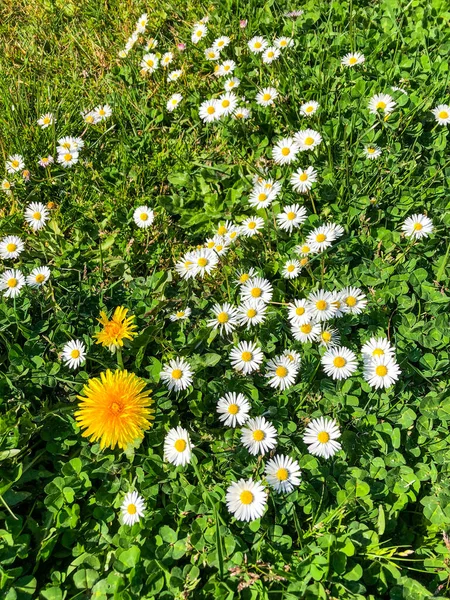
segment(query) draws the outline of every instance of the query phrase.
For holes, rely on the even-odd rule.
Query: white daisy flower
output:
[[[363,311],[367,304],[367,300],[366,297],[359,288],[349,286],[340,291],[341,298],[342,304],[342,311],[346,313],[355,314],[359,314]]]
[[[450,123],[450,106],[442,104],[436,107],[431,111],[433,114],[438,124],[442,125],[446,125]]]
[[[226,47],[230,44],[230,38],[226,36],[221,36],[214,41],[212,47],[220,52]]]
[[[234,482],[228,487],[226,495],[227,508],[239,521],[253,521],[259,518],[263,515],[267,502],[267,493],[261,483],[255,482],[251,479],[245,480],[241,478],[238,482]]]
[[[296,365],[298,369],[300,368],[301,364],[301,358],[299,353],[294,350],[292,350],[288,349],[284,351],[282,356],[286,357],[289,361]]]
[[[94,108],[94,112],[93,110],[95,116],[98,121],[106,120],[107,118],[111,117],[113,111],[112,110],[111,106],[107,104],[103,105],[100,105]]]
[[[120,508],[122,516],[123,521],[125,525],[132,526],[140,520],[144,516],[145,506],[144,499],[135,491],[126,494]]]
[[[271,283],[266,279],[259,277],[254,277],[242,285],[240,292],[241,298],[243,301],[247,300],[256,299],[260,299],[264,302],[267,303],[271,301],[273,293],[273,288]]]
[[[221,64],[216,66],[214,74],[218,77],[223,77],[221,76],[229,75],[234,71],[236,67],[236,63],[232,60],[226,60]]]
[[[175,93],[170,96],[170,97],[167,102],[166,107],[169,112],[173,112],[178,106],[184,97],[179,93]]]
[[[263,208],[267,208],[276,198],[278,194],[273,189],[268,189],[262,184],[256,184],[252,190],[249,196],[249,202],[250,206],[258,209]]]
[[[335,379],[339,380],[348,378],[357,370],[358,362],[355,353],[343,346],[338,346],[340,347],[331,348],[326,351],[321,360],[323,367],[325,373]]]
[[[325,324],[322,324],[321,332],[319,341],[320,345],[327,347],[325,348],[330,348],[339,345],[340,341],[340,336],[338,330],[330,327]]]
[[[161,65],[164,69],[165,68],[172,62],[174,57],[172,52],[165,52],[167,53],[163,54],[160,60],[161,61]]]
[[[287,279],[293,279],[299,276],[301,269],[301,265],[299,261],[295,259],[289,260],[284,264],[282,271],[282,276]]]
[[[159,63],[159,59],[156,54],[152,53],[148,53],[143,56],[140,64],[141,70],[144,73],[152,74],[156,70],[158,69]]]
[[[136,208],[133,214],[133,218],[136,225],[140,228],[146,228],[152,225],[154,218],[154,213],[149,207],[145,206],[140,206]]]
[[[56,121],[53,114],[51,113],[44,113],[37,121],[38,125],[43,129],[44,129],[55,123]]]
[[[261,36],[256,36],[249,40],[248,44],[247,44],[249,49],[253,54],[257,54],[261,53],[267,48],[268,44],[268,42]]]
[[[197,44],[200,40],[206,36],[208,30],[206,25],[203,23],[197,23],[196,25],[195,23],[191,36],[191,41],[195,44]]]
[[[3,295],[6,297],[17,297],[20,293],[21,288],[25,285],[25,278],[20,270],[15,269],[11,269],[3,272],[0,277],[0,290],[5,290]]]
[[[84,146],[84,141],[79,137],[66,136],[59,139],[58,142],[57,153],[61,154],[65,152],[79,152]]]
[[[336,237],[335,230],[331,229],[329,224],[325,224],[320,226],[309,233],[306,239],[306,244],[310,247],[313,252],[320,252],[327,248],[331,246],[333,241],[335,241]]]
[[[146,29],[148,22],[148,17],[147,13],[143,13],[139,18],[136,24],[136,32],[140,33],[144,33]]]
[[[58,154],[57,161],[62,166],[65,168],[70,168],[78,162],[79,158],[79,153],[76,151],[66,151],[66,152]]]
[[[101,120],[96,114],[93,110],[82,113],[82,117],[85,123],[86,123],[90,125],[96,124]]]
[[[219,258],[217,253],[213,250],[207,248],[203,248],[198,250],[193,253],[194,261],[194,276],[198,275],[203,278],[205,274],[209,274],[217,265]]]
[[[299,151],[304,151],[311,150],[317,146],[322,142],[322,136],[316,131],[312,129],[307,129],[305,130],[301,130],[294,134],[294,140],[298,147]]]
[[[295,251],[301,256],[305,257],[313,253],[311,246],[305,243],[300,245],[296,246]]]
[[[65,364],[71,369],[75,369],[84,364],[86,357],[86,346],[82,341],[78,340],[72,340],[63,346],[62,355],[62,359]]]
[[[397,103],[395,101],[390,95],[386,94],[375,94],[370,100],[368,106],[370,113],[374,114],[378,114],[378,111],[382,111],[386,115],[392,113]]]
[[[264,322],[266,318],[267,305],[261,300],[252,298],[245,301],[237,307],[237,317],[240,325],[246,325],[247,329],[253,326],[258,325]]]
[[[408,96],[408,92],[404,89],[400,87],[395,86],[391,86],[391,90],[395,92],[396,91],[401,93],[407,96]]]
[[[292,459],[291,457],[283,455],[278,455],[267,461],[265,469],[266,480],[271,487],[278,493],[290,493],[294,488],[300,484],[301,472],[298,462]]]
[[[220,52],[218,50],[211,47],[212,48],[207,48],[204,52],[206,59],[212,61],[218,60],[220,56]]]
[[[238,343],[237,347],[233,348],[230,353],[230,361],[234,369],[241,372],[246,375],[258,369],[263,360],[263,354],[260,348],[255,343],[243,341]]]
[[[45,157],[40,157],[38,163],[41,167],[46,168],[52,164],[54,163],[54,158],[51,156],[49,155]]]
[[[23,170],[25,166],[24,158],[19,154],[9,156],[5,163],[6,171],[11,174],[17,173]]]
[[[370,386],[376,389],[383,388],[387,388],[393,385],[398,379],[401,372],[399,366],[393,357],[383,355],[372,357],[371,361],[365,361],[363,375]]]
[[[216,411],[220,414],[219,419],[223,424],[225,426],[234,428],[238,426],[242,426],[248,418],[251,405],[245,396],[241,393],[228,392],[218,400]]]
[[[321,322],[330,320],[334,315],[337,309],[333,303],[334,297],[332,293],[321,289],[308,295],[306,306],[314,321]]]
[[[272,87],[263,88],[257,95],[256,98],[257,105],[258,104],[265,107],[268,106],[273,105],[275,100],[279,95],[278,91]]]
[[[227,116],[233,114],[236,108],[238,103],[238,99],[233,92],[226,92],[219,97],[218,101],[222,115]]]
[[[284,230],[290,233],[297,228],[306,221],[307,217],[306,209],[297,204],[286,206],[283,208],[283,212],[279,213],[276,218],[279,227]]]
[[[319,107],[319,103],[316,101],[310,101],[301,105],[300,109],[300,113],[304,116],[308,116],[307,117],[311,116],[316,113]]]
[[[377,337],[371,337],[368,342],[363,345],[361,349],[361,353],[365,362],[374,360],[378,357],[383,356],[387,358],[395,358],[395,349],[386,338]]]
[[[166,434],[164,442],[164,459],[172,464],[176,466],[184,466],[190,463],[192,455],[192,449],[195,447],[192,443],[188,431],[179,426],[177,428],[173,428]]]
[[[193,372],[188,362],[182,358],[176,358],[178,359],[173,359],[163,366],[160,377],[163,382],[167,384],[169,391],[175,390],[176,392],[187,389],[193,383]]]
[[[294,161],[295,161],[299,150],[297,145],[292,138],[284,138],[277,142],[274,146],[272,150],[272,157],[275,163],[280,165],[289,164]]]
[[[341,435],[339,429],[335,420],[327,418],[321,417],[311,421],[305,430],[303,438],[303,442],[308,446],[308,451],[315,456],[320,456],[328,459],[341,449],[341,444],[336,441]]]
[[[216,234],[232,241],[238,237],[239,233],[239,228],[230,221],[226,221],[223,225],[223,223],[219,224]]]
[[[182,320],[186,320],[190,317],[192,310],[188,307],[185,308],[180,310],[173,313],[169,315],[169,319],[173,322],[179,321]]]
[[[277,443],[277,432],[273,425],[263,417],[257,417],[248,420],[242,429],[241,438],[241,442],[248,450],[250,454],[255,455],[259,454],[263,455],[275,447]]]
[[[24,243],[20,237],[12,235],[13,236],[7,236],[1,240],[0,245],[0,257],[5,260],[8,259],[14,259],[18,257],[24,249]]]
[[[6,193],[4,194],[11,195],[12,193],[12,188],[14,187],[14,183],[7,180],[8,179],[3,179],[1,185],[2,191]]]
[[[247,218],[243,221],[240,227],[240,232],[242,236],[248,237],[252,237],[259,233],[264,227],[264,219],[257,216]]]
[[[308,323],[312,320],[312,316],[308,308],[306,299],[296,299],[288,305],[288,319],[292,325],[302,325]]]
[[[24,215],[26,222],[31,226],[34,231],[38,231],[44,227],[49,217],[49,212],[45,205],[39,202],[33,202],[27,206]]]
[[[298,372],[298,365],[285,356],[277,356],[267,362],[265,377],[269,380],[268,383],[272,388],[283,390],[287,389],[295,384],[295,382]]]
[[[414,239],[420,239],[426,237],[433,232],[433,224],[431,220],[426,216],[421,214],[416,214],[408,217],[402,225],[402,230],[405,235]]]
[[[251,110],[245,107],[239,107],[237,108],[236,108],[233,114],[233,118],[239,120],[245,120],[251,117]]]
[[[154,38],[149,38],[146,44],[145,49],[147,51],[154,49],[158,47],[158,40]]]
[[[210,99],[212,100],[207,100],[202,103],[199,108],[199,116],[203,122],[208,123],[218,120],[223,115],[222,110],[219,102],[215,99]]]
[[[335,307],[336,307],[336,311],[334,315],[334,318],[338,318],[342,317],[346,314],[346,310],[344,306],[342,291],[336,291],[336,290],[332,292],[333,297],[332,302]]]
[[[240,286],[246,283],[251,279],[258,275],[257,274],[256,270],[252,267],[250,269],[246,270],[242,270],[237,273],[237,278],[233,281],[239,286]]]
[[[374,144],[370,144],[365,146],[364,151],[365,157],[370,160],[374,160],[380,157],[382,152],[381,148]]]
[[[359,64],[362,64],[365,60],[365,59],[364,55],[359,52],[354,52],[356,53],[349,53],[344,56],[341,61],[341,64],[348,67],[353,67]]]
[[[184,279],[194,278],[196,274],[196,256],[194,252],[187,252],[181,260],[176,263],[175,268],[176,272]]]
[[[205,247],[209,249],[213,250],[220,256],[225,255],[228,251],[230,247],[230,240],[224,237],[225,236],[216,235],[212,238],[208,238],[205,243]]]
[[[168,74],[167,79],[168,82],[172,82],[177,80],[181,77],[183,73],[182,69],[178,69],[172,71]]]
[[[307,322],[302,324],[291,324],[291,332],[294,338],[298,341],[302,343],[306,343],[316,341],[319,339],[321,330],[320,324],[315,323],[311,322]]]
[[[281,54],[279,49],[277,47],[271,46],[272,47],[267,47],[262,54],[262,60],[264,64],[270,64],[279,58],[280,54]]]
[[[317,172],[311,165],[304,170],[300,168],[296,172],[291,175],[290,182],[293,188],[297,192],[302,193],[306,193],[312,188],[312,184],[317,181]]]
[[[208,320],[208,326],[218,329],[220,334],[229,334],[238,326],[237,312],[237,308],[228,303],[222,304],[224,305],[216,304],[212,307],[213,319]]]
[[[49,280],[51,273],[49,268],[45,266],[41,267],[37,267],[32,270],[30,274],[26,278],[26,282],[28,286],[33,287],[39,287],[45,284]]]
[[[292,47],[294,45],[294,41],[292,38],[286,37],[282,37],[276,38],[274,41],[274,46],[278,48],[283,49],[288,47]]]
[[[226,80],[225,79],[224,85],[224,89],[227,91],[231,91],[239,87],[240,83],[240,79],[236,77],[233,77]]]

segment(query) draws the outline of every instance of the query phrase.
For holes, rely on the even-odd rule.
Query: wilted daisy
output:
[[[260,348],[255,343],[243,341],[231,350],[230,355],[230,361],[234,369],[241,372],[246,375],[258,369],[263,360],[263,354]]]
[[[179,427],[170,429],[165,438],[164,443],[164,459],[172,464],[176,466],[184,466],[191,462],[193,444],[191,442],[189,434],[187,430],[179,426]]]
[[[62,353],[62,358],[64,362],[69,368],[74,369],[81,365],[81,364],[85,362],[86,354],[86,349],[85,344],[81,341],[77,340],[73,340],[64,345]]]
[[[169,319],[173,322],[179,321],[182,320],[187,320],[191,314],[192,310],[188,307],[185,308],[177,311],[176,312],[169,315]]]
[[[71,167],[77,163],[79,159],[79,153],[76,151],[67,151],[58,154],[57,160],[58,164],[59,164],[65,168]]]
[[[12,188],[14,187],[14,183],[7,180],[8,179],[3,179],[1,184],[1,188],[2,190],[5,194],[10,195],[12,194]]]
[[[382,152],[381,148],[376,145],[372,144],[365,146],[364,151],[365,157],[370,160],[378,159]]]
[[[15,269],[11,269],[3,272],[0,277],[0,290],[4,291],[4,296],[13,298],[17,297],[20,293],[21,288],[25,285],[25,278],[20,270]]]
[[[194,259],[194,266],[193,268],[195,276],[199,275],[203,278],[205,274],[209,274],[217,265],[219,259],[217,253],[213,250],[206,248],[202,248],[202,249],[195,251],[192,255]]]
[[[257,104],[265,107],[274,104],[274,100],[279,96],[278,92],[275,88],[271,87],[266,87],[268,88],[264,88],[257,94],[256,99]]]
[[[183,73],[182,69],[177,69],[179,70],[174,70],[169,73],[167,79],[168,82],[172,82],[177,80],[181,77]]]
[[[98,122],[102,121],[108,118],[112,115],[112,109],[110,105],[106,104],[104,105],[100,105],[94,108],[94,114]]]
[[[55,121],[54,117],[52,113],[44,113],[37,121],[38,125],[43,129],[47,128],[48,127],[54,123]]]
[[[182,95],[178,93],[174,93],[168,100],[166,106],[166,107],[169,112],[173,112],[178,106],[184,97]]]
[[[219,414],[219,419],[225,427],[234,427],[243,425],[248,418],[249,412],[251,407],[246,397],[241,393],[228,392],[222,397],[218,401],[216,410]]]
[[[124,344],[124,340],[132,340],[138,333],[134,331],[137,325],[133,324],[134,314],[127,318],[128,309],[122,306],[116,308],[110,321],[107,315],[104,311],[100,311],[100,318],[97,319],[102,327],[100,331],[93,335],[97,339],[96,343],[108,348],[113,354],[118,348],[122,348]]]
[[[377,94],[372,97],[369,102],[368,108],[370,113],[374,114],[378,114],[378,111],[382,111],[386,115],[392,113],[396,105],[395,101],[390,95],[386,94]]]
[[[84,141],[79,137],[66,136],[58,140],[57,152],[60,154],[66,152],[79,152],[84,146]]]
[[[450,106],[442,104],[431,110],[438,124],[442,125],[446,125],[450,123]]]
[[[121,508],[120,506],[123,521],[125,525],[132,526],[136,523],[139,522],[140,518],[144,517],[145,506],[144,499],[135,491],[126,494],[122,503]]]
[[[227,116],[233,113],[237,107],[238,101],[236,95],[232,92],[226,92],[219,97],[218,101],[222,115]]]
[[[256,299],[260,299],[267,304],[272,298],[273,292],[273,288],[271,283],[266,279],[259,277],[254,277],[245,283],[241,288],[240,293],[242,300]]]
[[[305,323],[309,323],[312,319],[312,316],[310,312],[307,307],[307,303],[306,299],[296,299],[288,305],[288,318],[292,325],[301,325]]]
[[[306,343],[316,341],[319,339],[321,328],[319,324],[310,321],[305,323],[299,324],[291,324],[291,331],[294,338],[298,341],[302,343]]]
[[[247,328],[263,323],[266,318],[267,305],[260,299],[253,299],[253,298],[243,302],[237,309],[237,317],[240,325],[246,325]]]
[[[126,449],[130,444],[143,437],[143,432],[149,428],[153,419],[154,410],[150,408],[154,401],[149,397],[150,391],[144,391],[146,384],[144,380],[125,370],[117,370],[113,372],[108,370],[100,374],[100,378],[91,378],[83,388],[82,394],[77,397],[80,401],[78,409],[74,414],[76,421],[82,430],[82,436],[90,438],[92,442],[99,442],[101,450],[107,447],[113,449],[117,446],[122,449]]]
[[[249,118],[251,114],[251,110],[245,107],[239,107],[237,108],[236,108],[233,114],[233,118],[240,120],[245,120]]]
[[[24,158],[20,155],[16,154],[17,155],[12,155],[8,157],[5,164],[7,172],[13,174],[22,171],[25,166]]]
[[[226,36],[221,36],[214,41],[212,47],[220,52],[221,51],[230,44],[230,38]]]
[[[299,261],[295,259],[287,261],[283,266],[282,272],[282,276],[287,279],[292,279],[297,278],[301,271],[301,266]]]
[[[275,163],[280,165],[289,164],[295,160],[299,150],[293,138],[284,138],[275,144],[272,150],[272,156]]]
[[[207,26],[203,23],[197,23],[196,25],[195,23],[191,36],[191,41],[195,44],[197,44],[202,38],[206,36],[207,32]]]
[[[264,51],[262,55],[262,60],[264,64],[270,64],[280,57],[280,51],[277,47],[271,46],[273,47],[267,47]]]
[[[275,47],[283,49],[284,48],[291,47],[294,45],[294,41],[292,38],[286,37],[282,37],[276,38],[274,41],[274,45]]]
[[[159,60],[155,53],[149,53],[144,55],[142,59],[140,64],[141,72],[151,74],[158,68],[159,64]]]
[[[277,443],[277,432],[273,425],[263,417],[258,417],[248,420],[242,430],[241,437],[241,442],[248,450],[250,454],[255,455],[259,454],[263,455],[275,447]]]
[[[376,389],[383,388],[387,388],[393,385],[398,379],[401,372],[398,364],[392,356],[382,355],[375,356],[369,361],[365,361],[363,375],[370,386]]]
[[[266,463],[265,472],[267,482],[277,493],[290,493],[294,488],[300,484],[301,471],[298,462],[288,456],[280,455],[271,459]]]
[[[316,101],[310,101],[301,105],[300,109],[300,113],[304,116],[311,116],[315,113],[316,113],[319,107],[319,103]]]
[[[38,231],[44,227],[49,217],[49,213],[48,210],[44,204],[37,202],[33,202],[25,209],[24,217],[27,223],[31,226],[34,231]]]
[[[299,151],[304,151],[311,150],[320,144],[322,140],[322,136],[316,131],[312,129],[307,129],[305,130],[301,130],[294,134],[294,140],[298,147]]]
[[[208,320],[208,326],[218,329],[221,334],[225,333],[228,334],[232,332],[238,325],[237,314],[237,308],[228,303],[222,304],[224,305],[216,304],[212,307],[212,312],[215,318]]]
[[[355,353],[345,347],[342,346],[334,348],[330,348],[323,356],[321,360],[325,373],[335,379],[339,380],[348,378],[356,371],[358,364]]]
[[[262,37],[260,36],[256,36],[249,40],[248,44],[247,44],[249,49],[253,54],[257,54],[261,53],[267,48],[268,44],[268,42]]]
[[[277,356],[267,362],[265,376],[268,380],[268,384],[273,388],[277,389],[284,390],[294,385],[298,372],[298,365],[285,356]]]
[[[336,311],[336,307],[333,303],[334,297],[332,293],[321,289],[315,292],[311,293],[308,297],[306,305],[307,309],[312,316],[312,319],[319,322],[332,319]]]
[[[0,257],[3,259],[13,259],[17,258],[24,249],[24,243],[19,236],[7,236],[1,240],[0,245]]]
[[[279,227],[282,229],[291,233],[293,229],[297,228],[306,221],[307,217],[306,209],[297,204],[292,204],[294,205],[285,206],[282,212],[277,215],[276,219]]]
[[[220,56],[220,52],[216,49],[211,47],[212,48],[206,48],[204,52],[206,59],[211,61],[218,60]]]
[[[38,163],[41,167],[46,168],[52,164],[54,163],[54,158],[51,156],[49,155],[45,157],[41,157],[38,162]]]
[[[291,362],[297,366],[297,368],[300,368],[301,363],[301,359],[300,355],[297,351],[289,349],[288,349],[284,351],[282,356],[285,357]]]
[[[388,339],[379,337],[372,337],[361,347],[361,352],[365,361],[369,360],[370,361],[375,359],[380,356],[383,356],[387,358],[393,358],[395,355],[395,349],[390,343]]]
[[[293,188],[297,192],[302,193],[306,193],[312,188],[312,184],[317,181],[317,172],[311,165],[304,170],[300,168],[296,172],[291,175],[290,182]]]
[[[315,456],[320,456],[328,459],[341,449],[341,444],[336,441],[341,435],[339,429],[335,420],[327,418],[322,417],[311,420],[304,432],[303,441],[308,447],[308,451]]]
[[[165,68],[166,67],[173,61],[173,53],[171,52],[165,52],[167,53],[163,54],[160,60],[161,64],[161,66]]]
[[[276,199],[277,195],[276,191],[272,189],[267,189],[263,183],[261,183],[254,186],[249,196],[249,202],[250,206],[258,209],[262,208],[266,208]]]
[[[329,326],[325,324],[322,324],[319,340],[320,345],[330,348],[339,345],[340,341],[340,336],[338,330]]]
[[[202,103],[199,108],[199,115],[203,122],[208,123],[212,122],[221,118],[222,112],[220,104],[216,99],[210,99],[212,100],[207,100]]]
[[[247,480],[241,479],[237,482],[233,482],[227,489],[226,500],[228,510],[240,521],[253,521],[259,518],[263,515],[267,502],[267,492],[260,482],[254,482],[251,478]]]
[[[402,230],[405,235],[414,239],[420,239],[427,236],[433,232],[433,224],[431,220],[426,216],[421,214],[416,214],[408,217],[402,225]]]
[[[35,267],[27,277],[26,280],[27,285],[31,287],[39,287],[45,284],[49,280],[51,273],[49,268],[45,266],[41,267]]]
[[[177,359],[172,359],[166,364],[164,364],[160,374],[160,378],[168,387],[169,391],[175,390],[176,392],[187,389],[193,383],[193,372],[188,362],[182,358],[175,358]]]
[[[252,267],[250,269],[246,270],[242,270],[237,273],[237,277],[234,282],[238,285],[241,286],[246,283],[251,279],[255,277],[257,274],[256,270]]]
[[[239,87],[240,83],[240,79],[236,77],[233,77],[226,80],[225,79],[224,85],[224,89],[227,91],[231,91]]]
[[[240,227],[240,232],[242,236],[248,237],[252,237],[262,230],[264,227],[264,220],[260,217],[255,216],[247,218],[243,221]]]
[[[345,66],[352,67],[361,64],[365,61],[365,59],[364,55],[359,52],[354,52],[356,53],[349,53],[344,56],[341,61],[341,64]]]
[[[345,288],[340,292],[342,304],[342,311],[346,313],[355,314],[359,314],[363,311],[367,304],[367,300],[366,297],[359,288],[350,286]]]

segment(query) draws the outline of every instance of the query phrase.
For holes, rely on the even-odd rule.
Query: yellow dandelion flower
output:
[[[128,309],[124,307],[117,307],[115,310],[111,320],[109,320],[105,312],[101,310],[99,322],[104,328],[93,336],[97,338],[97,343],[109,348],[112,353],[123,346],[123,340],[126,339],[130,340],[138,334],[133,331],[137,326],[133,324],[134,316],[126,317]]]
[[[149,396],[150,391],[143,391],[146,384],[143,380],[135,375],[124,370],[117,370],[113,372],[108,370],[100,374],[100,378],[93,378],[83,387],[82,395],[77,397],[81,402],[78,409],[74,414],[79,426],[83,429],[82,436],[89,437],[92,442],[99,441],[101,449],[108,447],[114,449],[116,445],[120,448],[124,449],[136,440],[143,437],[143,432],[151,426],[150,420],[154,419],[154,410],[149,408],[154,402]]]

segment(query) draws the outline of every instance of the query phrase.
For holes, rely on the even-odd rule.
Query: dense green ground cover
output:
[[[317,598],[417,600],[448,597],[450,569],[449,421],[449,180],[448,127],[437,125],[430,109],[449,102],[450,9],[445,1],[307,2],[302,7],[283,2],[220,0],[212,7],[196,2],[161,2],[155,9],[140,2],[5,1],[0,10],[1,77],[0,159],[21,153],[31,174],[30,182],[15,175],[13,194],[0,197],[0,236],[19,235],[27,245],[17,262],[2,261],[2,271],[13,266],[28,274],[34,266],[49,265],[52,275],[48,285],[0,302],[0,596],[10,599],[254,598]],[[142,442],[125,451],[103,449],[82,437],[73,415],[83,383],[106,369],[117,367],[117,357],[93,342],[99,312],[123,305],[134,315],[138,334],[123,352],[124,367],[142,377],[153,391],[155,420]],[[402,373],[395,387],[373,390],[359,371],[340,384],[325,375],[319,362],[325,349],[293,341],[284,304],[320,288],[332,291],[350,285],[362,288],[369,301],[364,313],[335,321],[343,344],[358,353],[371,334],[391,339]],[[234,520],[223,501],[228,485],[242,476],[264,480],[264,463],[241,446],[239,432],[221,426],[215,409],[218,398],[228,391],[241,391],[251,400],[253,417],[264,413],[278,431],[278,451],[296,458],[302,470],[302,484],[286,496],[270,492],[265,516],[249,524]],[[186,250],[203,244],[226,219],[239,223],[256,212],[247,204],[253,177],[267,170],[284,188],[270,209],[257,211],[267,224],[259,237],[240,239],[206,278],[182,281],[172,268]],[[207,325],[213,303],[238,302],[236,272],[252,267],[273,283],[274,294],[268,318],[260,327],[221,337]],[[223,80],[212,76],[213,64],[205,59],[203,50],[222,34],[232,39],[224,54],[237,62],[238,95],[250,100],[251,119],[203,124],[197,112],[202,101],[222,92]],[[296,385],[281,393],[269,387],[262,374],[238,376],[229,363],[230,349],[241,339],[257,341],[267,358],[294,347],[303,359]],[[319,174],[311,193],[302,197],[288,185],[293,166],[273,165],[271,149],[277,140],[310,125],[324,140],[312,153],[302,153],[295,167],[313,165]],[[295,281],[281,277],[282,266],[311,229],[328,220],[343,226],[344,234],[329,252],[314,258]],[[323,414],[338,420],[343,450],[328,460],[310,455],[302,439],[306,423]],[[144,78],[138,69],[146,38],[158,38],[158,52],[174,51],[173,67],[185,71],[177,82],[167,83],[162,69]],[[180,425],[189,430],[195,449],[192,464],[176,468],[163,460],[162,442],[169,428]],[[57,137],[82,134],[85,143],[80,162],[70,169],[38,167],[39,156],[55,154]],[[194,369],[194,385],[176,396],[159,378],[162,364],[176,356],[184,356]],[[293,37],[295,44],[270,66],[248,52],[247,41],[254,35]],[[118,521],[124,493],[137,489],[147,503],[146,517],[131,528]],[[294,201],[306,206],[308,221],[291,235],[275,227],[275,215]],[[406,216],[425,212],[433,220],[434,234],[413,243],[400,232]],[[24,223],[23,210],[32,200],[54,204],[46,228],[34,234]],[[89,349],[85,366],[72,372],[61,360],[62,347],[71,339],[83,340]],[[386,91],[398,104],[387,120],[368,113],[369,98]],[[117,58],[141,13],[150,12],[146,33],[124,59]],[[79,113],[107,101],[114,111],[111,119],[87,128]],[[138,230],[131,215],[140,204],[155,210],[154,226]],[[196,47],[189,41],[193,24],[209,13],[208,37]],[[253,102],[258,89],[272,84],[281,95],[271,108]],[[352,50],[364,53],[366,63],[350,70],[341,67],[341,57]],[[310,122],[300,115],[299,106],[308,99],[321,104]],[[168,315],[188,305],[193,310],[189,321],[170,322]],[[47,110],[55,114],[56,126],[42,130],[35,122]],[[174,91],[184,95],[179,109],[169,114],[165,103]],[[368,161],[363,154],[369,142],[383,148],[379,160]],[[303,8],[299,19],[284,17],[285,11]]]

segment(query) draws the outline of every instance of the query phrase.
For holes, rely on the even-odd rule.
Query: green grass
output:
[[[449,544],[443,533],[450,531],[448,355],[449,331],[450,222],[448,128],[436,125],[430,109],[449,100],[450,10],[444,1],[305,2],[303,16],[295,21],[282,17],[285,11],[300,7],[288,2],[219,0],[213,8],[197,1],[145,3],[5,0],[0,8],[0,160],[21,153],[33,175],[27,184],[17,176],[13,196],[0,196],[0,238],[13,233],[26,241],[26,249],[13,265],[28,274],[35,265],[48,264],[52,271],[51,285],[0,302],[0,595],[8,600],[60,600],[157,598],[419,600],[449,596]],[[258,328],[222,339],[206,325],[214,302],[238,302],[236,271],[252,266],[273,283],[275,303],[286,303],[319,288],[361,287],[370,301],[364,314],[336,321],[343,343],[357,353],[371,334],[390,338],[403,374],[393,388],[374,392],[360,371],[339,385],[322,372],[318,345],[294,343],[282,304],[272,304],[268,320]],[[140,444],[124,453],[101,449],[82,437],[73,415],[83,383],[117,364],[116,357],[93,342],[99,312],[123,304],[135,315],[139,334],[123,352],[125,367],[146,380],[156,402],[156,420]],[[254,458],[241,446],[239,433],[220,426],[215,409],[217,399],[227,390],[242,391],[251,399],[253,416],[264,414],[278,430],[278,451],[300,461],[303,483],[288,496],[270,493],[266,515],[251,524],[239,523],[228,513],[224,499],[228,485],[241,477],[264,479],[264,460]],[[253,178],[268,166],[272,177],[283,180],[283,194],[262,217],[266,220],[265,235],[236,243],[209,278],[181,282],[172,267],[187,250],[205,242],[227,218],[237,222],[254,213],[247,201]],[[199,103],[222,90],[202,52],[218,35],[231,35],[232,43],[224,53],[237,62],[238,93],[251,101],[252,119],[244,123],[228,120],[205,127],[197,116]],[[227,356],[239,339],[257,340],[267,359],[292,346],[302,354],[302,368],[295,386],[282,393],[270,389],[261,373],[243,379],[232,370]],[[157,37],[161,53],[183,40],[189,47],[170,65],[185,71],[179,83],[167,84],[161,70],[143,79],[138,70],[143,47],[138,43],[125,60],[117,58],[141,13],[149,10],[148,36]],[[86,144],[79,164],[66,171],[55,165],[50,174],[36,165],[39,156],[56,153],[56,138],[85,131],[80,113],[106,101],[113,107],[113,117],[83,133]],[[281,267],[310,229],[328,220],[344,226],[345,236],[291,282],[282,278]],[[341,427],[343,451],[328,461],[309,455],[301,437],[309,418],[332,415]],[[319,130],[324,140],[315,152],[301,154],[294,167],[272,165],[270,148],[280,138],[308,126]],[[176,469],[163,461],[162,444],[169,427],[186,426],[195,445],[193,464]],[[195,370],[194,386],[180,395],[170,394],[159,378],[162,363],[180,354],[188,359]],[[292,35],[296,44],[270,67],[248,53],[245,42],[255,35]],[[118,523],[119,508],[125,493],[136,488],[147,504],[146,518],[131,529]],[[425,212],[434,221],[434,235],[413,245],[399,231],[407,215]],[[296,201],[308,210],[308,221],[291,237],[273,226],[276,213]],[[30,201],[54,202],[51,222],[36,235],[24,226],[23,210]],[[58,356],[69,339],[83,339],[89,349],[86,367],[70,372]],[[298,165],[316,167],[319,179],[310,196],[293,193],[288,178]],[[394,96],[398,106],[385,122],[368,113],[369,97],[382,91]],[[132,220],[134,207],[146,203],[156,211],[155,226],[139,231]],[[274,84],[281,96],[270,110],[252,102],[259,87]],[[210,11],[208,43],[190,44],[191,25]],[[349,50],[361,51],[367,59],[360,68],[343,70],[339,60]],[[188,303],[194,313],[186,323],[171,323],[167,315]],[[321,105],[310,123],[298,113],[301,102],[314,99]],[[39,130],[35,119],[48,110],[57,115],[56,129]],[[379,161],[364,160],[363,148],[373,142],[384,149]],[[184,94],[179,110],[170,115],[164,105],[175,90]],[[389,89],[393,85],[407,89],[407,96]],[[239,19],[247,18],[248,28],[239,29]]]

